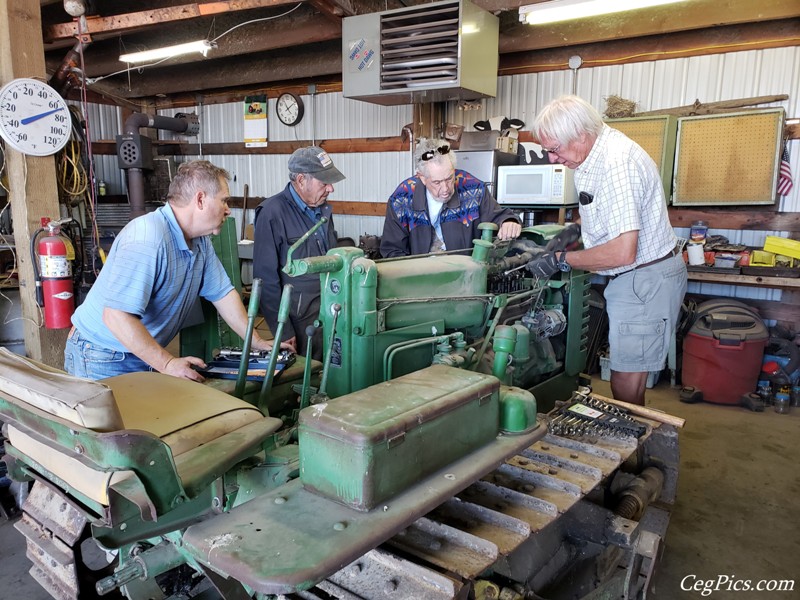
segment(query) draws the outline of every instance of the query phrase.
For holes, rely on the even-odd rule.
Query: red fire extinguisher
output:
[[[37,248],[39,259],[39,278],[41,282],[42,297],[44,308],[45,326],[50,329],[63,329],[71,326],[71,316],[75,308],[71,261],[69,260],[67,244],[60,234],[61,223],[49,221],[45,224],[44,219],[42,225],[47,227],[47,236],[40,239]]]

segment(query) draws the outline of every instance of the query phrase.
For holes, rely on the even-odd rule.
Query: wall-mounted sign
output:
[[[244,111],[244,141],[246,147],[264,147],[268,145],[268,107],[266,95],[246,96],[243,103]]]

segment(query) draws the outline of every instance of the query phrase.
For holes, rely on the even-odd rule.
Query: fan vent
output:
[[[459,58],[459,30],[460,12],[459,1],[449,3],[421,6],[411,11],[395,14],[390,13],[381,15],[381,63],[380,86],[382,90],[404,90],[425,87],[435,84],[455,84],[458,80]]]

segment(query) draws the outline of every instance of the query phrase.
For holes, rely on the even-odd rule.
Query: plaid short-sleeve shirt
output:
[[[664,256],[675,247],[677,239],[669,221],[661,180],[655,163],[641,147],[620,132],[605,125],[586,159],[575,171],[574,181],[578,192],[586,192],[593,196],[593,201],[579,207],[584,245],[589,248],[606,243],[626,232],[639,230],[637,253],[634,265],[625,265],[599,272],[604,275],[611,275],[627,271],[633,266],[645,264]]]

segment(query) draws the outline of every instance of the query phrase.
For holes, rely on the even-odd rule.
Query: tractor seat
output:
[[[238,449],[242,456],[225,456],[225,463],[238,462],[252,455],[253,442],[261,443],[282,426],[282,420],[263,416],[259,410],[250,404],[202,384],[154,372],[131,373],[96,381],[79,378],[0,348],[0,397],[27,410],[39,411],[95,432],[130,430],[144,431],[158,437],[170,447],[179,477],[185,482],[190,477],[194,482],[214,479],[219,473],[218,457],[208,456],[198,460],[197,449],[229,434],[236,434],[235,443],[225,447]],[[73,457],[58,450],[58,446],[28,434],[12,420],[8,420],[8,440],[12,446],[75,490],[106,507],[109,502],[108,487],[130,476],[130,471],[106,472],[94,469]]]

